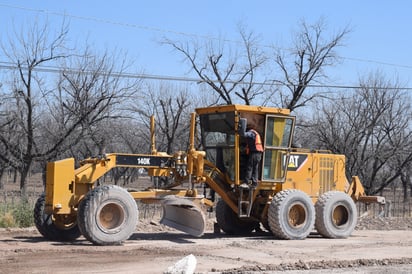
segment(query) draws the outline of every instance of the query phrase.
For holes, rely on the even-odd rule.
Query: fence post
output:
[[[390,200],[387,200],[386,203],[385,207],[386,211],[386,212],[385,216],[388,217],[392,217],[392,204]]]

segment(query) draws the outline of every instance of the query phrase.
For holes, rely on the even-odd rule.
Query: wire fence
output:
[[[403,217],[407,218],[412,217],[412,194],[409,188],[405,194],[403,189],[399,187],[394,187],[392,188],[388,188],[383,191],[382,196],[384,196],[386,200],[385,209],[385,216],[390,217]]]
[[[386,189],[382,195],[386,200],[386,204],[382,205],[374,203],[369,204],[357,203],[358,216],[368,215],[371,216],[407,218],[412,217],[412,198],[409,192],[406,194],[411,198],[404,201],[404,193],[400,188],[396,189],[392,188],[393,189]],[[3,189],[0,189],[0,214],[5,214],[17,205],[22,202],[22,197],[21,193],[18,189],[18,183],[3,181]],[[25,198],[31,208],[33,208],[38,198],[43,191],[43,184],[37,175],[28,177],[27,189]],[[138,202],[139,214],[139,219],[148,219],[159,218],[162,213],[162,207],[158,204],[149,204]]]
[[[358,216],[362,216],[366,215],[374,217],[387,217],[410,218],[412,217],[412,201],[404,202],[400,200],[392,200],[387,198],[386,204],[382,206],[378,204],[372,203],[371,204],[357,203]],[[0,191],[0,215],[3,215],[13,209],[20,203],[23,201],[20,192],[11,191],[11,192]],[[158,219],[161,218],[162,212],[162,206],[159,204],[146,204],[138,201],[139,219],[146,220]],[[29,193],[25,198],[31,208],[33,208],[41,192],[37,193]]]

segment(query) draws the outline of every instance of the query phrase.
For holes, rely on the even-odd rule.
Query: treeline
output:
[[[69,26],[64,23],[56,32],[47,22],[42,25],[34,24],[24,31],[7,36],[6,40],[2,40],[2,56],[7,59],[1,61],[11,65],[1,71],[0,106],[0,180],[4,172],[11,169],[19,173],[21,192],[26,193],[26,177],[31,170],[42,171],[46,162],[67,157],[84,158],[108,152],[150,153],[149,117],[155,114],[156,122],[158,151],[172,152],[187,149],[189,113],[199,106],[239,103],[283,107],[291,109],[293,114],[297,115],[298,126],[295,134],[295,143],[300,143],[303,147],[324,149],[347,155],[347,175],[359,175],[369,195],[379,193],[390,184],[403,184],[406,201],[408,190],[411,186],[410,169],[412,161],[411,109],[410,94],[395,80],[390,80],[383,72],[373,72],[361,78],[356,88],[338,89],[318,87],[328,78],[327,69],[339,63],[338,49],[344,42],[349,32],[349,26],[333,35],[328,35],[326,24],[322,20],[312,24],[300,21],[299,32],[292,35],[291,44],[270,48],[263,46],[258,35],[239,25],[239,43],[232,43],[224,39],[207,41],[165,39],[161,42],[184,58],[192,72],[199,80],[197,85],[171,83],[127,77],[135,65],[126,54],[116,51],[95,52],[90,45],[73,48],[69,46]]]

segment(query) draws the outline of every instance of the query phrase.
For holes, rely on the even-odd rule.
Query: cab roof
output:
[[[288,115],[290,114],[290,110],[281,108],[269,107],[258,106],[244,105],[232,104],[234,105],[229,105],[213,106],[209,107],[199,108],[196,109],[196,113],[200,115],[203,114],[215,113],[228,112],[247,112],[259,114],[275,114]]]

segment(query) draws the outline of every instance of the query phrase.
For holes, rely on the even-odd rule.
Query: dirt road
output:
[[[334,240],[321,238],[314,234],[307,239],[295,241],[277,240],[265,232],[255,233],[250,237],[231,237],[224,234],[215,234],[210,230],[200,239],[169,229],[159,229],[149,224],[144,224],[149,232],[137,231],[123,246],[94,246],[82,238],[72,243],[49,242],[43,239],[34,228],[24,229],[0,229],[0,273],[162,273],[170,266],[180,259],[190,254],[195,255],[197,262],[196,273],[220,272],[227,273],[249,273],[253,272],[272,273],[289,270],[285,273],[380,273],[375,270],[391,273],[393,269],[398,273],[412,273],[412,230],[356,230],[351,238]]]

